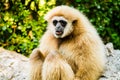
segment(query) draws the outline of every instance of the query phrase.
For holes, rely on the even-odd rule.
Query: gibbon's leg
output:
[[[42,73],[42,80],[73,80],[74,78],[74,74],[69,64],[64,60],[60,54],[55,52],[56,53],[49,53],[46,58],[43,64]]]
[[[98,78],[99,73],[97,73],[95,72],[94,74],[94,70],[92,71],[88,70],[88,72],[86,71],[83,70],[85,69],[81,70],[77,70],[79,71],[75,74],[76,78],[75,76],[74,80],[98,80],[100,76]],[[97,76],[96,77],[96,75],[97,75]]]
[[[44,59],[44,58],[39,49],[37,47],[36,50],[35,48],[30,56],[30,69],[31,67],[30,72],[30,80],[43,80],[41,79],[42,75],[41,77],[42,66]]]
[[[92,60],[89,59],[88,61],[87,59],[83,59],[83,60],[81,60],[79,58],[78,63],[80,63],[80,61],[81,61],[81,64],[79,64],[79,68],[75,74],[75,79],[74,80],[98,80],[101,75],[103,72],[104,69],[101,65],[99,65],[100,64],[99,61],[96,60],[95,62],[94,59]],[[84,62],[83,60],[85,60]],[[80,61],[79,60],[80,60]]]

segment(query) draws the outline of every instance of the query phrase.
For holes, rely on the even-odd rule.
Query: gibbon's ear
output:
[[[73,20],[72,25],[76,25],[77,24],[77,20]]]

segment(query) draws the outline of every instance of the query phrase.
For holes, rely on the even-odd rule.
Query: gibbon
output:
[[[105,50],[104,45],[96,30],[86,17],[86,16],[77,10],[71,7],[66,6],[62,5],[63,6],[58,6],[54,8],[45,15],[45,19],[48,23],[47,29],[45,33],[40,41],[40,46],[34,51],[33,52],[30,57],[31,67],[31,80],[98,80],[98,79],[102,74],[104,71],[106,59],[105,54]]]

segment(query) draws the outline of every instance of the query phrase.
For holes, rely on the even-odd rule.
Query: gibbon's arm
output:
[[[43,56],[38,48],[35,48],[32,52],[32,54],[30,56],[30,75],[29,80],[41,80],[42,76],[41,75],[43,62],[45,58]]]
[[[40,41],[40,43],[39,48],[41,52],[44,56],[45,58],[48,54],[49,53],[52,51],[58,51],[59,42],[57,38],[55,38],[53,34],[49,31],[47,30],[44,34]]]

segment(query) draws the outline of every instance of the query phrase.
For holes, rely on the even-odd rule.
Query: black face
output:
[[[55,27],[55,32],[56,30],[55,34],[58,35],[62,35],[67,24],[68,23],[64,20],[53,20],[53,24]]]

